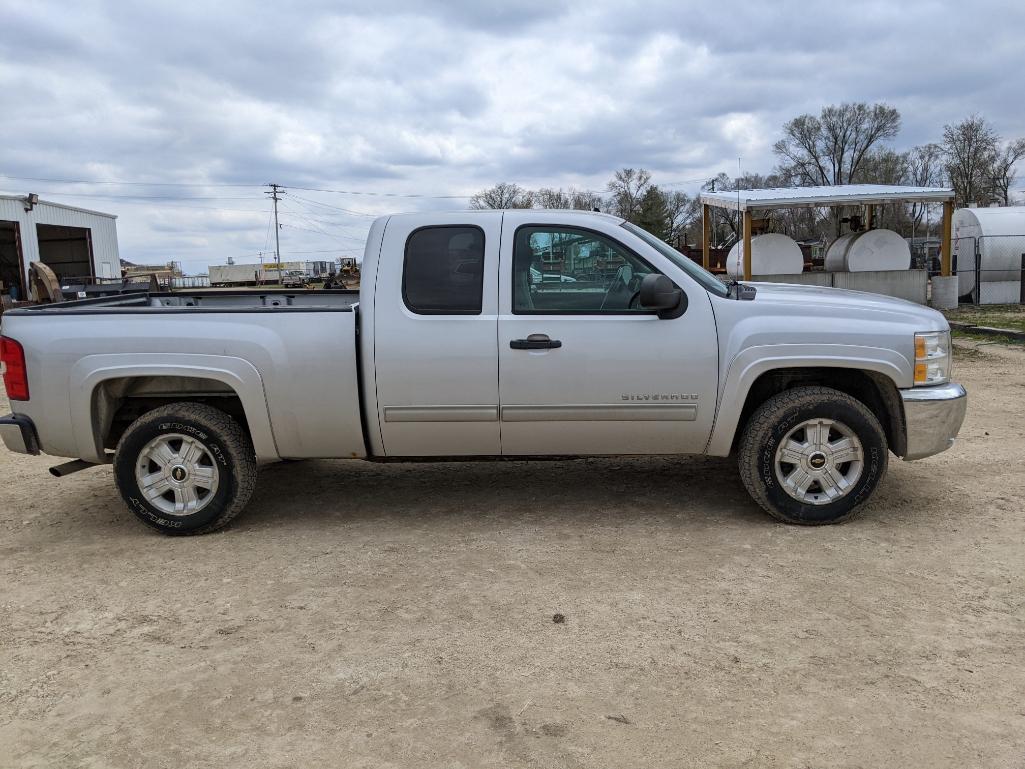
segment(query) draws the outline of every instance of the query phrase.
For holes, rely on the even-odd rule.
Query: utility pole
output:
[[[281,271],[280,248],[279,234],[278,211],[278,202],[280,199],[280,190],[284,189],[281,184],[269,183],[270,190],[264,193],[270,195],[273,201],[275,232],[275,259],[278,278],[279,282],[281,281]]]

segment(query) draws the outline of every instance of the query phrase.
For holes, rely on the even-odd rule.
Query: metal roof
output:
[[[847,205],[858,204],[876,204],[894,201],[946,202],[954,200],[954,191],[950,188],[865,184],[853,185],[817,186],[789,188],[779,188],[701,193],[701,200],[703,204],[734,210],[738,210]]]
[[[39,199],[35,205],[43,205],[80,212],[82,213],[116,219],[117,215],[74,206],[41,199]],[[27,195],[0,194],[0,199],[15,200],[23,202],[27,201]]]

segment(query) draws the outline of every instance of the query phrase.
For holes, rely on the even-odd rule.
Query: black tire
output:
[[[146,413],[130,425],[119,442],[114,459],[114,474],[118,489],[130,511],[147,525],[165,534],[178,536],[204,534],[221,528],[230,522],[247,504],[254,490],[257,474],[255,454],[249,437],[236,421],[224,412],[204,404],[182,402],[161,407]],[[218,476],[217,488],[196,512],[178,515],[159,509],[145,497],[136,476],[136,466],[142,459],[142,452],[153,441],[165,435],[184,435],[196,441],[205,450],[209,465],[215,465]]]
[[[860,513],[885,474],[888,462],[888,447],[884,431],[875,415],[860,401],[834,389],[823,387],[799,387],[777,394],[757,409],[746,424],[739,445],[739,469],[742,481],[753,499],[774,518],[787,523],[806,525],[818,525],[840,523],[851,519]],[[833,420],[842,424],[855,434],[862,447],[862,465],[860,475],[850,486],[844,495],[833,501],[816,504],[803,503],[785,489],[777,472],[776,455],[781,443],[790,432],[808,420],[817,418]]]

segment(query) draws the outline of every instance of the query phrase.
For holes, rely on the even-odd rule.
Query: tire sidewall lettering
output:
[[[769,501],[785,516],[798,522],[824,522],[843,517],[870,497],[878,484],[885,465],[887,449],[884,436],[881,444],[877,443],[878,436],[872,426],[858,410],[842,400],[835,402],[810,400],[795,407],[787,409],[783,416],[768,429],[757,451],[759,480]],[[816,417],[828,418],[842,422],[856,433],[865,450],[864,469],[854,490],[839,500],[823,505],[810,505],[802,503],[790,496],[777,481],[775,469],[775,455],[781,441],[799,422]]]
[[[130,511],[146,523],[166,533],[186,533],[204,527],[222,515],[230,506],[237,493],[237,479],[233,467],[233,459],[222,445],[208,429],[186,420],[165,418],[142,425],[122,442],[115,457],[115,477],[123,498]],[[199,440],[218,464],[221,480],[213,500],[199,512],[181,517],[169,516],[150,505],[142,495],[135,477],[135,464],[143,447],[153,439],[167,433],[180,433]]]

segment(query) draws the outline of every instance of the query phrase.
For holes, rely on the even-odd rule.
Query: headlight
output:
[[[933,385],[946,383],[949,379],[951,366],[951,353],[950,332],[915,333],[915,353],[914,382],[915,386],[924,385]]]

